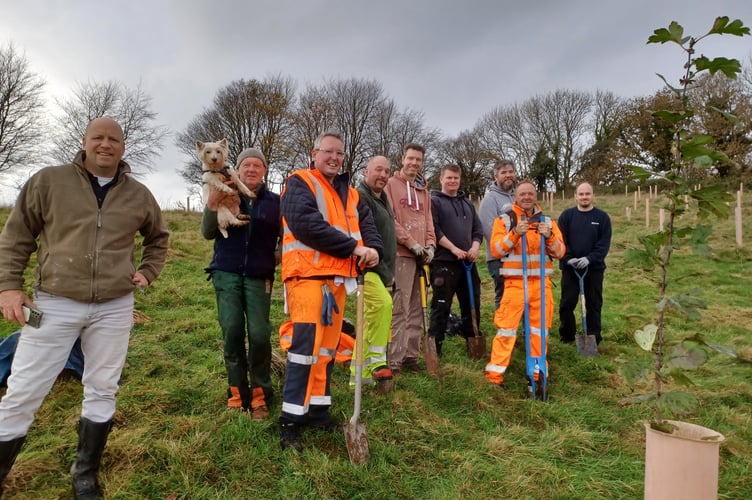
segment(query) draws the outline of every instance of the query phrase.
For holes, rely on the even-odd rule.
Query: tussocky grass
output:
[[[520,335],[503,389],[487,384],[483,377],[484,361],[469,360],[462,339],[449,336],[444,346],[442,384],[423,374],[398,375],[393,392],[381,396],[366,388],[361,419],[365,424],[371,457],[365,468],[350,465],[343,434],[306,433],[301,455],[279,449],[276,422],[280,399],[272,405],[273,419],[257,422],[242,413],[226,412],[225,372],[213,288],[203,271],[212,255],[212,244],[199,236],[200,213],[167,212],[172,237],[168,263],[160,279],[136,297],[137,309],[153,320],[134,327],[115,418],[100,476],[108,497],[206,499],[226,498],[477,499],[503,496],[510,498],[641,498],[644,469],[644,421],[651,415],[647,405],[621,406],[619,399],[643,392],[648,386],[630,387],[618,373],[625,360],[645,355],[629,337],[655,315],[655,283],[648,274],[622,267],[623,253],[645,232],[644,198],[628,222],[625,208],[633,206],[632,194],[598,196],[597,205],[611,214],[615,232],[605,281],[604,338],[598,359],[580,358],[574,347],[558,342],[558,314],[555,310],[549,348],[550,377],[549,402],[529,401],[525,391],[523,339]],[[697,322],[672,317],[669,327],[703,334],[752,358],[752,307],[748,298],[752,280],[752,251],[735,247],[732,219],[715,223],[712,257],[699,257],[682,248],[676,255],[676,267],[683,271],[670,285],[674,290],[700,288],[709,307]],[[719,498],[752,498],[752,367],[747,363],[713,353],[709,362],[691,375],[697,385],[689,389],[702,402],[695,412],[681,419],[713,428],[727,437],[721,447]],[[69,498],[69,468],[75,455],[75,426],[82,395],[81,383],[72,378],[60,378],[38,413],[25,446],[4,485],[7,498]],[[337,365],[332,376],[333,413],[343,421],[351,417],[353,401],[346,367]],[[481,328],[489,343],[493,333],[493,287],[482,261],[479,267],[482,279]],[[275,329],[283,318],[282,288],[278,279],[273,288],[272,324]],[[752,203],[744,203],[744,232],[752,236]],[[558,199],[546,212],[555,217],[573,201]],[[652,228],[657,229],[660,199],[652,199]],[[0,335],[12,333],[17,325],[0,321]],[[273,377],[277,397],[281,392],[280,366]],[[347,316],[354,319],[354,299],[348,298]],[[560,294],[558,270],[554,275],[556,303]]]

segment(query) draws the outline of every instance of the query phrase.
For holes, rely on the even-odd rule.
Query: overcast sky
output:
[[[678,20],[688,34],[706,33],[715,17],[725,15],[752,25],[752,0],[675,1],[647,0],[610,1],[562,0],[398,0],[249,0],[243,1],[165,0],[104,2],[63,0],[30,1],[0,0],[0,46],[12,41],[34,70],[47,81],[46,95],[66,98],[76,82],[117,80],[134,89],[140,83],[152,99],[159,123],[178,133],[211,102],[217,90],[236,79],[262,79],[271,73],[294,77],[300,91],[308,83],[318,84],[331,77],[376,79],[400,107],[423,111],[428,126],[437,127],[449,136],[472,127],[483,114],[496,106],[512,104],[556,89],[609,90],[623,97],[651,94],[662,86],[655,72],[674,77],[679,73],[682,55],[676,46],[645,45],[653,30]],[[187,187],[176,171],[188,160],[175,149],[173,135],[155,164],[155,173],[144,178],[164,208],[186,199]],[[752,54],[752,37],[723,37],[704,43],[701,51],[710,56],[736,57],[748,65]],[[13,204],[15,192],[0,194],[0,203]]]

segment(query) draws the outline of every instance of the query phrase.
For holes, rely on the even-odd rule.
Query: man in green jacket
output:
[[[369,161],[365,170],[364,179],[358,188],[362,200],[366,202],[371,209],[377,230],[382,238],[384,252],[383,257],[376,267],[366,269],[364,280],[364,342],[363,346],[364,358],[364,383],[377,383],[379,392],[386,392],[391,386],[387,383],[394,377],[387,363],[387,345],[389,340],[393,306],[391,292],[394,282],[394,271],[396,252],[396,236],[393,211],[384,190],[390,174],[390,162],[385,156],[376,156]],[[355,369],[354,364],[351,368],[351,382],[354,382]]]
[[[71,164],[45,168],[33,175],[24,186],[0,236],[0,309],[4,317],[23,326],[11,368],[7,391],[0,403],[0,483],[10,470],[22,446],[35,415],[65,364],[76,340],[80,338],[85,361],[83,375],[84,397],[78,428],[78,449],[72,469],[74,496],[78,498],[101,498],[102,492],[97,480],[97,474],[115,410],[115,397],[126,356],[133,321],[134,289],[147,287],[159,274],[165,264],[169,234],[156,201],[147,188],[130,176],[130,166],[122,160],[125,151],[124,134],[119,124],[111,118],[102,117],[92,120],[87,126],[80,150]],[[24,292],[24,271],[31,256],[36,251],[37,263],[34,301]],[[26,322],[24,312],[25,307],[36,307],[43,315],[39,323]],[[136,266],[134,237],[138,232],[143,238],[140,263]]]

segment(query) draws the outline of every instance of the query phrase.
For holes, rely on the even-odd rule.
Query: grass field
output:
[[[646,354],[635,345],[630,334],[655,316],[656,275],[623,267],[623,253],[645,231],[644,197],[628,222],[625,207],[633,207],[633,196],[611,195],[598,198],[597,205],[611,214],[615,232],[605,281],[604,338],[598,359],[580,358],[574,347],[558,342],[558,319],[555,314],[549,352],[551,379],[548,403],[528,400],[525,389],[523,340],[520,336],[503,390],[484,382],[484,361],[468,360],[462,339],[450,337],[444,346],[443,385],[425,375],[399,375],[390,395],[364,394],[362,419],[365,423],[372,459],[363,469],[350,465],[343,434],[304,434],[304,453],[281,452],[277,436],[278,399],[272,409],[274,419],[257,423],[244,414],[226,412],[226,383],[213,289],[203,273],[213,248],[199,236],[199,213],[167,212],[172,237],[169,260],[161,277],[143,294],[137,294],[137,309],[152,320],[135,326],[119,396],[116,423],[105,452],[101,478],[109,498],[155,498],[208,499],[221,498],[472,499],[495,498],[641,498],[644,470],[644,421],[652,414],[647,406],[621,406],[619,399],[648,390],[648,384],[630,387],[619,373],[621,366]],[[752,304],[752,251],[736,248],[732,220],[714,222],[713,258],[695,256],[682,249],[675,254],[671,291],[702,288],[708,308],[698,322],[672,317],[668,323],[673,332],[699,332],[752,358]],[[715,354],[705,366],[690,375],[697,384],[689,389],[701,401],[698,409],[680,419],[713,428],[727,437],[721,446],[720,499],[752,499],[752,364]],[[5,484],[7,498],[70,498],[69,466],[73,461],[82,388],[74,378],[60,379],[38,413],[25,446]],[[336,366],[333,379],[333,413],[345,420],[353,411],[345,367]],[[493,335],[493,288],[484,266],[480,266],[483,288],[481,315],[483,332]],[[281,283],[275,283],[272,317],[275,328],[282,319]],[[748,242],[752,237],[752,200],[744,204],[744,229]],[[554,217],[573,202],[559,199],[544,210]],[[660,200],[653,199],[652,230],[657,229]],[[10,334],[18,326],[2,320],[0,335]],[[274,378],[278,395],[282,383],[277,373]],[[351,302],[347,316],[354,318]],[[0,224],[9,211],[2,210]]]

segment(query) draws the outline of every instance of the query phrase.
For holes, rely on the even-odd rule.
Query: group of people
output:
[[[340,427],[331,414],[330,380],[342,329],[346,296],[356,290],[359,276],[363,281],[365,381],[379,383],[390,381],[397,372],[419,372],[422,330],[434,340],[440,356],[454,294],[460,304],[463,336],[471,337],[480,325],[480,314],[472,314],[471,305],[480,306],[480,280],[476,263],[484,237],[488,270],[494,281],[497,329],[485,375],[489,382],[502,384],[526,301],[530,311],[533,351],[540,350],[540,300],[546,300],[546,328],[550,327],[553,309],[550,278],[553,260],[559,260],[562,271],[561,340],[573,342],[576,328],[573,313],[579,293],[579,282],[568,271],[587,268],[588,330],[600,340],[603,271],[610,241],[610,222],[606,214],[593,206],[593,187],[586,183],[577,186],[577,206],[562,213],[558,223],[542,216],[533,182],[517,181],[513,162],[502,160],[494,166],[494,178],[478,211],[460,188],[462,172],[458,165],[444,165],[440,172],[441,191],[429,192],[423,173],[424,147],[412,143],[405,146],[400,169],[392,173],[389,158],[377,155],[367,163],[361,185],[352,188],[349,175],[340,172],[345,156],[343,139],[337,133],[324,133],[315,140],[309,167],[291,173],[280,196],[263,184],[268,167],[264,154],[254,147],[243,150],[235,162],[239,178],[256,196],[240,196],[240,211],[248,217],[248,225],[230,228],[226,239],[218,230],[217,211],[222,195],[210,194],[202,215],[201,234],[215,243],[213,257],[207,271],[215,289],[228,383],[227,408],[248,411],[255,420],[269,419],[272,399],[270,306],[276,266],[280,264],[288,322],[284,331],[287,353],[279,426],[281,448],[301,451],[303,429],[333,430]],[[101,498],[97,473],[115,409],[115,399],[133,321],[133,290],[150,285],[165,264],[169,235],[158,206],[148,189],[129,175],[123,132],[116,121],[102,116],[88,124],[79,153],[70,165],[42,169],[26,183],[0,237],[0,254],[7,256],[0,272],[0,307],[5,318],[23,325],[5,395],[0,402],[0,488],[24,442],[36,412],[64,365],[75,340],[80,339],[85,360],[78,449],[72,472],[75,498]],[[39,262],[33,300],[23,292],[23,271],[35,251]],[[427,277],[433,290],[428,325],[424,324],[423,279]],[[36,307],[44,313],[40,326],[26,325],[23,306]],[[140,263],[134,262],[134,234],[144,236]],[[526,294],[521,285],[524,269],[535,293]]]

